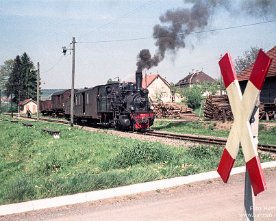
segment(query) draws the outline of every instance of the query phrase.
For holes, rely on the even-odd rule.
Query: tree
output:
[[[13,96],[13,101],[18,103],[23,100],[29,98],[36,99],[37,77],[35,69],[34,71],[34,67],[33,63],[30,58],[25,52],[20,58],[19,54],[15,59],[13,65],[12,71],[9,77],[8,81],[6,85],[7,93],[8,96],[12,94]]]
[[[210,83],[206,83],[196,84],[191,87],[185,88],[176,89],[178,93],[182,94],[185,98],[185,102],[188,106],[189,107],[195,109],[199,108],[203,99],[203,94],[207,92],[210,94],[214,95],[215,94],[221,89],[221,86],[219,81],[217,81]]]
[[[22,65],[21,60],[19,56],[17,56],[14,61],[14,64],[7,83],[6,86],[7,96],[13,95],[13,101],[15,102],[19,102],[20,98],[19,97],[22,90],[22,85],[21,80],[22,82],[22,76],[21,71]]]
[[[2,92],[2,94],[5,89],[5,87],[11,72],[12,72],[14,61],[13,59],[8,59],[10,60],[6,60],[2,66],[1,64],[0,71],[0,89]]]
[[[0,113],[2,110],[2,96],[7,93],[5,91],[5,86],[7,82],[11,72],[12,72],[13,65],[13,61],[11,58],[10,60],[6,60],[2,66],[1,64],[0,71]]]
[[[37,75],[35,69],[34,71],[34,67],[33,63],[30,58],[26,53],[22,53],[24,54],[21,56],[22,67],[23,87],[23,91],[22,98],[26,99],[27,98],[31,98],[36,99],[37,87]]]
[[[200,85],[193,85],[192,87],[186,88],[182,88],[184,89],[180,91],[183,93],[181,93],[185,98],[185,102],[188,106],[189,107],[195,109],[200,107],[202,99],[202,87],[201,89]]]
[[[202,93],[208,92],[208,94],[215,95],[218,91],[226,89],[224,88],[225,87],[221,88],[221,83],[220,81],[216,81],[214,82],[205,82],[201,84],[199,85],[201,85],[201,89]]]
[[[242,57],[238,56],[238,57],[234,62],[237,73],[240,73],[247,68],[247,67],[255,62],[259,49],[260,48],[254,47],[252,47],[248,50],[247,50],[244,52]]]

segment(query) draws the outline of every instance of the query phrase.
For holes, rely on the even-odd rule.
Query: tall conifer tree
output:
[[[33,98],[31,99],[36,100],[37,96],[37,90],[36,92],[37,84],[37,75],[33,63],[27,53],[22,53],[24,54],[20,57],[19,55],[15,58],[12,71],[9,77],[8,81],[6,85],[7,93],[8,96],[12,94],[13,96],[13,101],[17,103],[26,99]]]

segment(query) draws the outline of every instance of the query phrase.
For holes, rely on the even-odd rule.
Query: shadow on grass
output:
[[[173,122],[165,123],[161,125],[157,125],[153,127],[152,128],[152,129],[157,130],[168,129],[182,127],[183,125],[188,126],[192,124],[194,122],[186,121],[181,121],[177,122]]]
[[[183,125],[184,124],[191,123],[187,121],[183,122],[185,121],[181,122],[173,122],[167,123],[160,125],[152,127],[154,130],[158,130],[167,129],[175,127],[179,127]]]

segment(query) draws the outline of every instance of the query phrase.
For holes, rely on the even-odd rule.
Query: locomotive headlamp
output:
[[[106,93],[108,94],[113,90],[108,86],[104,89],[106,89]]]

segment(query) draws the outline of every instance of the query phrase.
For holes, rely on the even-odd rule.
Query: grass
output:
[[[259,135],[259,139],[262,144],[272,144],[276,145],[276,137],[275,139],[276,131],[276,127],[267,128],[263,126],[262,125],[261,123],[259,130],[260,130]]]
[[[159,121],[155,121],[153,126],[152,129],[157,130],[161,130],[173,132],[177,133],[194,134],[203,135],[214,136],[223,137],[227,137],[229,131],[219,130],[215,129],[216,123],[212,122],[202,122],[198,121],[194,122],[177,122]]]
[[[185,122],[177,122],[159,121],[155,121],[154,125],[153,125],[152,129],[156,130],[167,131],[176,133],[189,134],[193,134],[209,136],[223,137],[227,138],[229,134],[229,130],[224,130],[220,129],[220,130],[216,128],[216,122],[207,121]],[[260,122],[259,131],[259,142],[263,144],[272,144],[276,145],[276,141],[275,137],[276,131],[276,127],[267,128],[261,123]]]
[[[222,152],[222,148],[201,146],[187,149],[173,147],[154,142],[148,142],[125,138],[120,138],[109,134],[83,131],[79,129],[51,123],[33,122],[34,126],[29,128],[25,127],[20,123],[12,123],[0,114],[0,178],[1,182],[0,191],[0,204],[5,204],[75,193],[96,190],[149,181],[178,176],[183,176],[216,169],[218,163]],[[42,132],[41,129],[46,127],[56,129],[61,131],[61,139],[55,139],[51,136]],[[244,165],[243,156],[240,154],[235,165]],[[261,155],[262,161],[273,159],[267,155]]]

